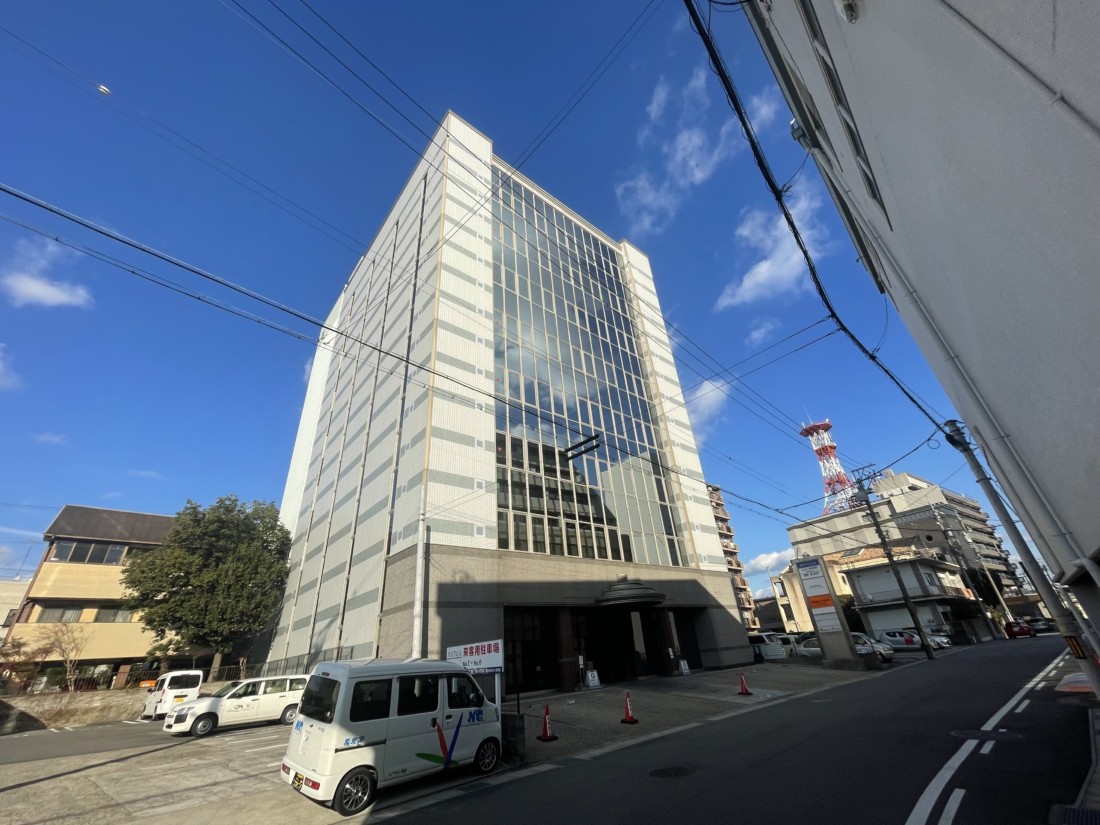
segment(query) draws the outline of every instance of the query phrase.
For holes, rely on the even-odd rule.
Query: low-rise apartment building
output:
[[[26,641],[31,648],[44,644],[54,628],[61,624],[78,625],[87,639],[79,660],[86,665],[142,661],[155,641],[153,634],[145,630],[138,616],[123,607],[122,565],[135,554],[154,550],[161,545],[174,523],[174,517],[72,505],[65,505],[43,535],[48,546],[36,570],[7,635],[7,639]]]

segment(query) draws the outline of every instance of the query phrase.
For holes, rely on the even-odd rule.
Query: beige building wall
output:
[[[574,608],[596,608],[596,599],[623,574],[666,596],[660,608],[694,610],[694,623],[704,667],[722,667],[751,661],[752,654],[743,625],[733,617],[738,616],[731,579],[725,571],[704,571],[680,567],[631,565],[580,558],[540,556],[452,546],[432,546],[428,552],[426,582],[428,612],[425,617],[426,657],[445,657],[448,646],[503,637],[503,606],[510,605]],[[390,558],[387,569],[387,586],[382,613],[379,656],[406,656],[411,640],[415,561],[415,553],[411,551]]]
[[[76,628],[85,635],[87,643],[80,656],[80,661],[91,662],[99,660],[126,659],[140,660],[145,658],[148,651],[156,642],[154,635],[145,629],[137,615],[128,622],[95,622],[97,608],[84,608],[79,622],[67,624],[63,626]],[[63,625],[52,623],[39,623],[38,618],[43,609],[37,606],[32,610],[29,622],[13,625],[9,639],[26,641],[31,648],[44,644],[53,629]]]

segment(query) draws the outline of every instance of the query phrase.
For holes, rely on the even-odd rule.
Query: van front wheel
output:
[[[370,806],[375,800],[377,783],[373,772],[365,767],[360,767],[351,771],[341,780],[336,789],[332,804],[335,811],[344,816],[350,816],[360,813]]]
[[[499,745],[495,739],[486,739],[479,745],[475,755],[474,761],[478,771],[484,774],[490,773],[496,766],[499,759]]]

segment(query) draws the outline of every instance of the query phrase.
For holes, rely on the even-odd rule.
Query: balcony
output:
[[[968,599],[973,597],[965,589],[953,586],[924,584],[907,588],[910,598],[915,599],[942,598],[961,598]],[[897,588],[875,591],[864,591],[858,588],[853,588],[853,597],[857,605],[869,605],[902,600],[902,591]]]
[[[752,610],[755,606],[751,595],[743,592],[737,592],[737,604],[742,608]]]
[[[716,522],[717,531],[720,536],[726,536],[731,538],[734,534],[732,530],[728,524],[724,524],[720,522]]]
[[[744,577],[738,574],[734,574],[732,577],[734,584],[735,588],[746,590],[751,589]]]

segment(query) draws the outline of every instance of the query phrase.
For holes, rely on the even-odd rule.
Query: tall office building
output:
[[[300,668],[321,657],[445,656],[447,647],[503,639],[506,690],[572,687],[590,662],[605,681],[675,670],[682,658],[694,667],[751,661],[646,256],[626,241],[617,243],[495,157],[490,140],[450,113],[418,164],[374,241],[346,283],[318,343],[282,505],[282,517],[294,537],[288,588],[269,657],[269,666]]]

